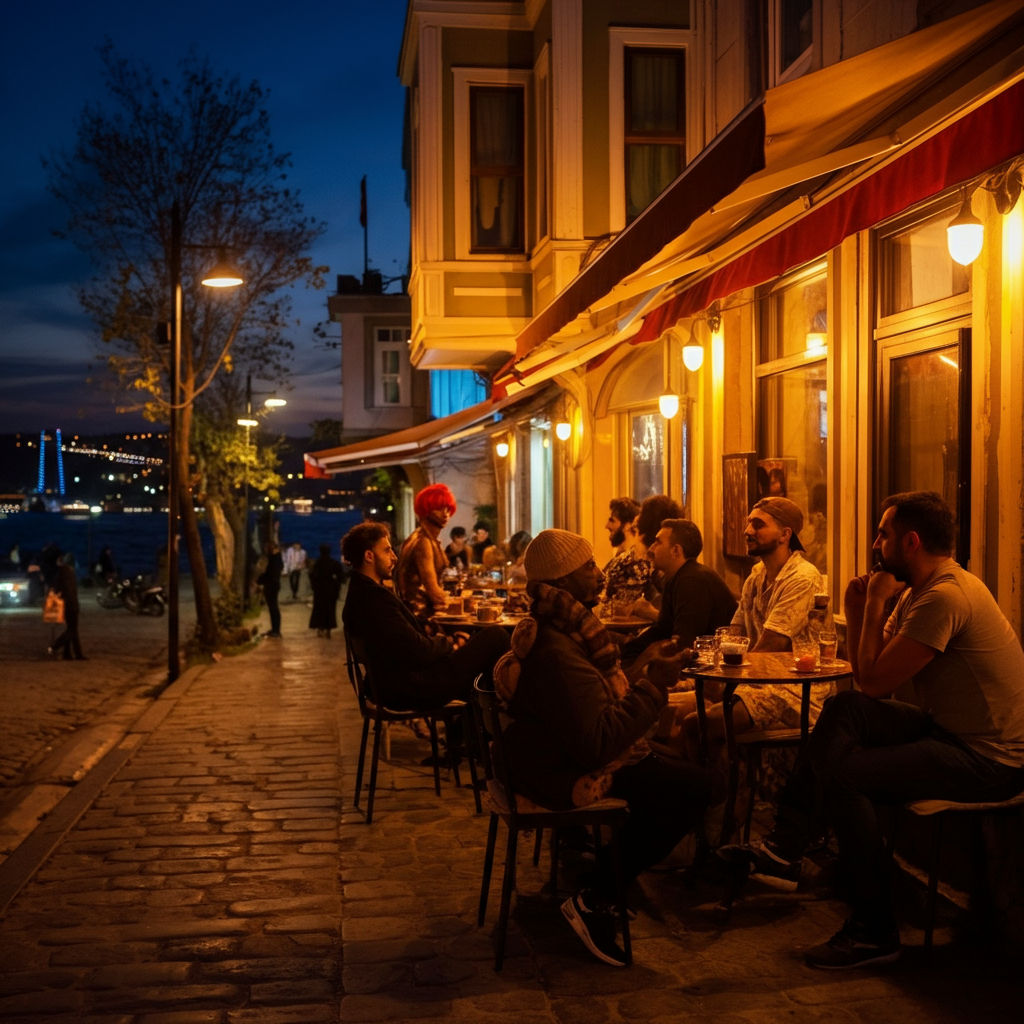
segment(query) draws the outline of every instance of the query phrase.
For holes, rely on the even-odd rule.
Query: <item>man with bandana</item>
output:
[[[495,665],[495,687],[512,720],[506,734],[507,756],[524,796],[542,806],[557,810],[585,806],[609,795],[629,801],[629,822],[619,837],[626,883],[665,857],[701,818],[711,797],[711,776],[704,768],[684,763],[671,764],[651,752],[644,737],[667,704],[667,689],[674,684],[687,657],[669,640],[632,685],[623,674],[614,642],[593,611],[605,580],[588,541],[565,530],[543,530],[526,549],[525,564],[532,612],[515,627],[511,650]],[[562,913],[592,954],[603,962],[623,967],[625,959],[616,939],[614,872],[603,848],[584,887],[562,905]]]

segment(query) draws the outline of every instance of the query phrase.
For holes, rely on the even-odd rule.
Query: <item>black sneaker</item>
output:
[[[811,967],[828,970],[841,970],[895,963],[901,956],[901,945],[898,931],[894,926],[883,933],[871,932],[851,919],[827,942],[805,951],[805,962]]]
[[[582,890],[562,904],[561,911],[571,926],[591,953],[600,960],[611,965],[621,967],[626,966],[626,957],[616,941],[616,925],[614,915],[606,908],[599,906],[588,890]],[[590,908],[584,900],[594,903],[594,909]]]
[[[729,845],[721,847],[717,852],[719,858],[733,865],[744,863],[749,864],[748,877],[752,878],[780,891],[792,892],[797,889],[801,872],[801,864],[799,860],[792,862],[784,859],[769,849],[766,844],[761,843],[747,846],[739,845]]]

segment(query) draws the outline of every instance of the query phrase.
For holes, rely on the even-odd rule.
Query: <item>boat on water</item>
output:
[[[60,508],[61,513],[65,518],[72,519],[88,519],[92,510],[89,505],[80,501],[75,501],[68,503],[62,504]]]

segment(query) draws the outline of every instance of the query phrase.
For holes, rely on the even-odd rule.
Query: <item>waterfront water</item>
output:
[[[156,572],[157,553],[167,542],[167,516],[156,513],[103,513],[90,516],[86,519],[68,519],[58,513],[22,513],[9,514],[0,520],[0,557],[5,556],[14,543],[19,543],[23,557],[40,551],[45,544],[53,542],[63,551],[73,551],[79,575],[86,575],[89,567],[106,545],[111,547],[116,565],[124,576]],[[333,557],[340,558],[340,539],[350,527],[362,520],[360,511],[302,513],[274,512],[282,545],[298,541],[311,557],[316,557],[320,543],[330,543]],[[213,576],[216,572],[213,539],[204,518],[200,522],[200,531],[208,573]],[[188,572],[187,556],[182,545],[181,572]]]

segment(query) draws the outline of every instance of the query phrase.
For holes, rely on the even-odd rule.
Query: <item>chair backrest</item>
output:
[[[368,704],[376,704],[375,695],[370,677],[365,647],[360,639],[353,636],[346,629],[344,636],[346,651],[346,662],[349,679],[354,690],[361,713],[368,714]]]
[[[508,807],[515,815],[517,811],[514,781],[509,770],[504,741],[504,722],[505,706],[494,690],[483,685],[483,675],[474,680],[473,695],[477,721],[481,732],[481,756],[488,785],[497,783]]]

